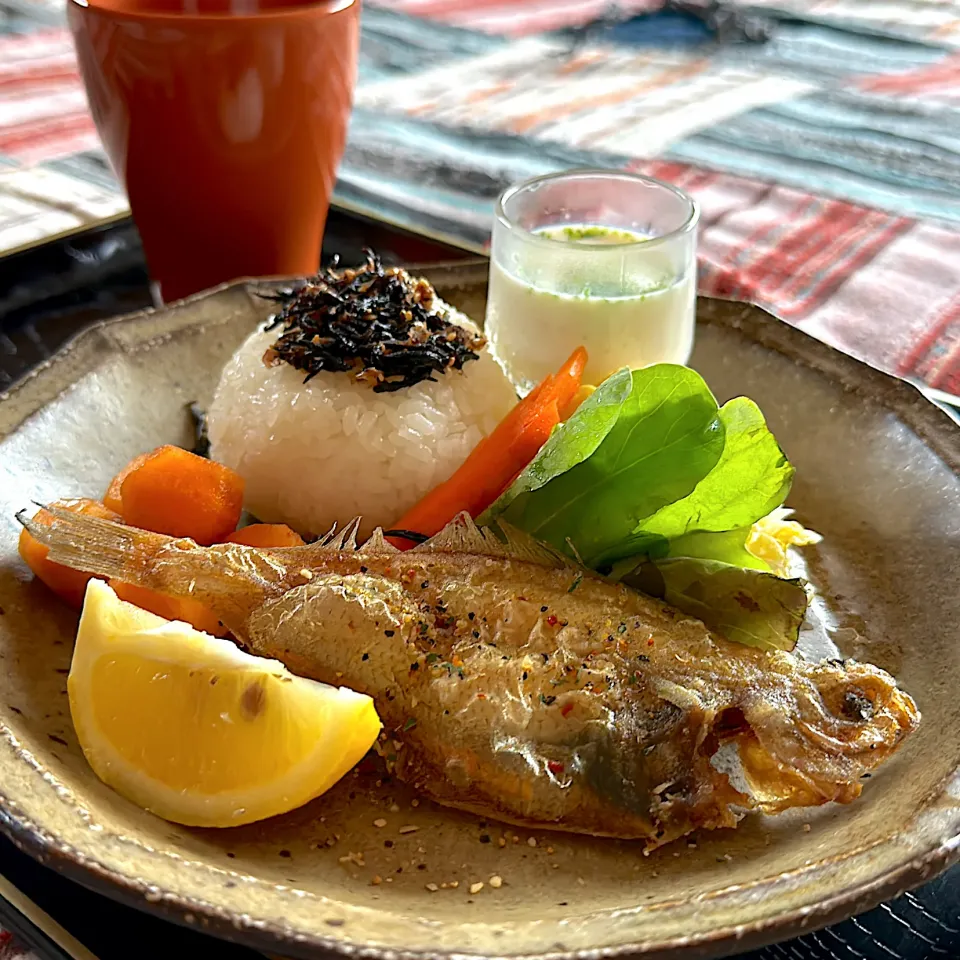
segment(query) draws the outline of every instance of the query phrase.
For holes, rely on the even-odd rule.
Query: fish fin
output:
[[[356,536],[362,519],[357,517],[350,521],[338,532],[336,523],[333,525],[328,533],[309,546],[315,548],[319,547],[331,552],[340,551],[349,552],[356,551],[357,547]]]
[[[42,508],[55,519],[47,525],[25,515],[25,511],[20,511],[16,516],[32,537],[49,549],[48,560],[68,567],[101,576],[143,586],[152,586],[144,581],[144,573],[150,558],[174,540],[170,537],[126,526],[112,521],[70,512],[55,506]]]
[[[430,539],[411,549],[409,553],[460,553],[523,561],[556,569],[580,569],[573,561],[522,531],[498,520],[495,526],[479,528],[467,512],[463,511]]]
[[[399,549],[385,539],[382,528],[377,527],[367,541],[359,548],[358,554],[367,556],[388,555],[399,553]]]

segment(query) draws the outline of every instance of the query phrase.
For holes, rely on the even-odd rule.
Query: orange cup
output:
[[[338,163],[342,155],[355,82],[359,36],[359,0],[324,0],[314,3],[273,0],[68,0],[68,16],[93,117],[115,170],[126,189],[152,275],[167,302],[237,277],[312,273],[318,268],[322,235]]]

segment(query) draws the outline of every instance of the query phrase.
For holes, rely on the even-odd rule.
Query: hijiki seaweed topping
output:
[[[437,382],[432,374],[461,369],[466,361],[478,359],[486,340],[482,335],[449,322],[446,311],[438,307],[433,287],[424,279],[413,279],[401,268],[384,268],[378,255],[366,249],[366,264],[361,268],[337,270],[339,259],[297,288],[268,297],[284,304],[270,319],[267,330],[282,325],[283,333],[264,355],[264,361],[269,367],[285,362],[306,373],[305,383],[322,371],[353,372],[357,380],[371,383],[375,392],[393,392],[426,380]]]

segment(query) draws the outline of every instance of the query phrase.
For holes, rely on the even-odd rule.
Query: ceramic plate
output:
[[[834,639],[843,654],[875,662],[896,675],[924,712],[920,730],[850,806],[833,805],[774,818],[748,817],[737,830],[703,834],[644,857],[639,845],[509,829],[434,806],[372,773],[354,773],[309,807],[263,824],[225,831],[190,830],[163,822],[125,802],[98,781],[84,762],[70,724],[65,686],[75,621],[17,561],[15,510],[64,496],[100,496],[111,476],[133,455],[164,442],[190,442],[189,401],[209,402],[221,365],[269,307],[247,283],[236,283],[172,307],[100,324],[88,331],[0,399],[0,814],[3,828],[23,848],[96,890],[265,949],[305,958],[344,954],[375,957],[524,956],[563,958],[626,955],[705,957],[733,952],[837,921],[932,877],[960,854],[960,491],[960,428],[912,388],[834,351],[752,306],[717,300],[701,300],[695,365],[722,400],[743,393],[758,401],[799,473],[789,504],[826,539],[809,555],[811,575],[831,611]],[[477,265],[433,272],[440,294],[476,317],[482,317],[486,269]]]

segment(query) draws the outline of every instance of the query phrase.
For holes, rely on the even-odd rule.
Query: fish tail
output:
[[[49,548],[48,559],[75,569],[177,598],[198,601],[213,611],[235,634],[239,635],[250,611],[263,602],[282,579],[285,568],[255,549],[232,544],[204,547],[187,538],[176,538],[131,527],[112,521],[74,513],[52,505],[30,520],[21,512],[17,518],[34,538]],[[235,563],[237,551],[245,552],[241,563]]]
[[[173,538],[127,526],[111,521],[68,511],[55,506],[47,506],[42,509],[47,516],[42,521],[40,512],[32,518],[27,518],[22,510],[16,517],[33,538],[49,549],[48,560],[98,576],[156,589],[152,560],[173,542]]]

